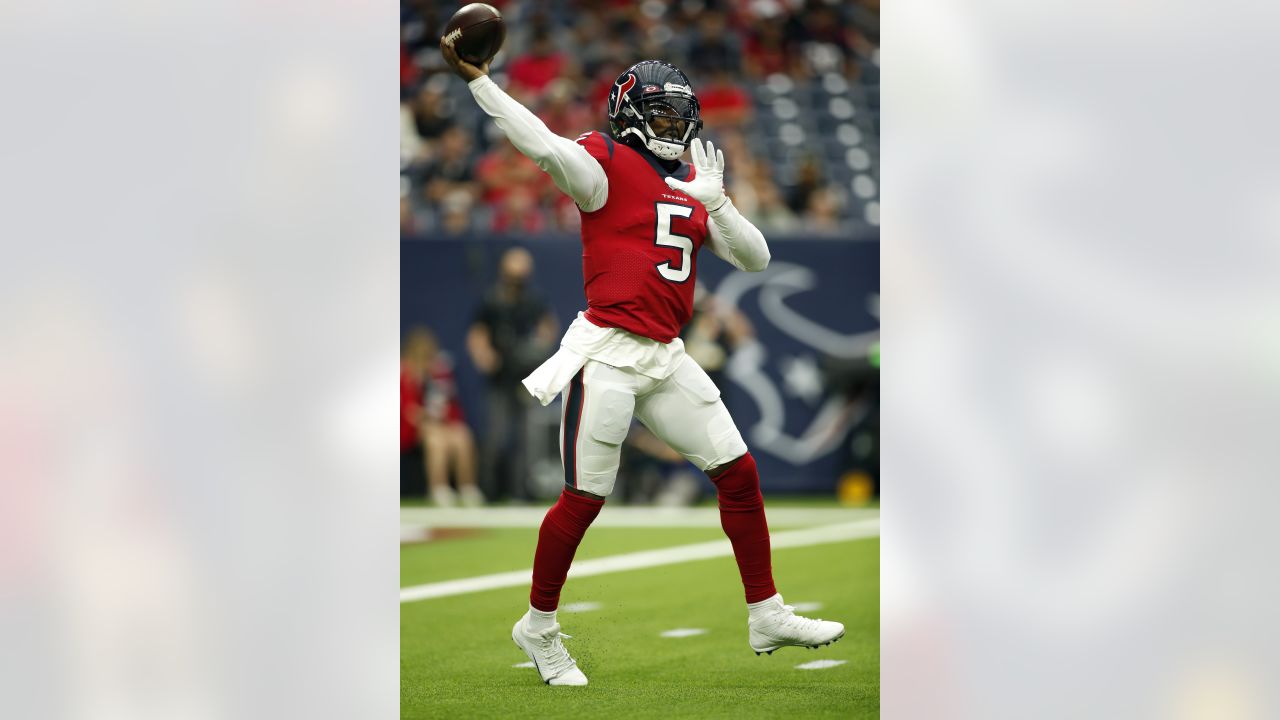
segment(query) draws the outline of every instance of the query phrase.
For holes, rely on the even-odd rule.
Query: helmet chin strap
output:
[[[655,137],[647,137],[645,133],[634,127],[630,127],[623,131],[623,136],[633,134],[640,139],[646,148],[658,158],[667,161],[677,160],[685,151],[685,146],[681,144],[663,140]]]
[[[656,139],[649,139],[645,144],[653,154],[664,160],[677,160],[683,153],[685,148],[681,145]]]

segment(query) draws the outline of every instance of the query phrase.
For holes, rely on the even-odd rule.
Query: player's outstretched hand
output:
[[[691,152],[695,173],[694,179],[689,182],[683,182],[670,177],[666,178],[666,182],[671,188],[679,190],[702,203],[708,211],[716,209],[721,206],[726,198],[723,186],[724,162],[723,153],[708,141],[704,148],[701,140],[695,138],[691,144]]]
[[[451,40],[447,41],[443,36],[440,42],[441,53],[446,62],[454,71],[458,75],[467,82],[474,80],[479,77],[489,74],[489,63],[487,62],[480,66],[476,66],[462,59],[457,53]]]

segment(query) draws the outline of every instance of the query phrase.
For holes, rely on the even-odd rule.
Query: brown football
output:
[[[479,66],[491,60],[500,49],[505,39],[505,25],[501,16],[497,9],[485,3],[471,3],[461,8],[454,14],[446,25],[443,37],[448,41],[452,39],[453,45],[459,56],[468,63]]]

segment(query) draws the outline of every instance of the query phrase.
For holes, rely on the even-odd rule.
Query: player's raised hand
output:
[[[479,77],[489,74],[489,63],[487,62],[480,66],[473,65],[460,57],[453,46],[453,41],[442,37],[440,43],[441,52],[446,62],[454,72],[467,82],[474,80]]]
[[[702,203],[707,210],[714,210],[721,206],[726,198],[723,185],[724,163],[723,153],[708,141],[704,147],[702,141],[695,138],[691,143],[691,152],[695,174],[693,181],[685,182],[669,177],[665,180],[669,187],[681,191]]]

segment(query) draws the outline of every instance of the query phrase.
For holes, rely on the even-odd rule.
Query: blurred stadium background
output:
[[[561,405],[537,406],[518,381],[553,352],[562,331],[584,306],[577,210],[477,107],[464,83],[445,69],[437,47],[440,30],[461,3],[401,3],[401,705],[403,717],[500,714],[667,716],[877,716],[879,704],[879,169],[878,2],[797,2],[495,2],[508,24],[507,42],[490,67],[495,80],[565,138],[607,128],[602,106],[620,71],[642,58],[667,60],[687,72],[703,107],[704,136],[725,149],[729,195],[769,240],[773,260],[765,273],[738,273],[714,257],[700,263],[695,316],[682,336],[689,352],[713,377],[759,464],[775,543],[775,574],[788,600],[847,624],[847,639],[819,653],[776,656],[761,664],[745,646],[740,583],[720,527],[711,482],[637,424],[626,441],[616,491],[578,552],[581,561],[721,542],[717,557],[569,581],[561,604],[578,612],[562,621],[593,684],[570,707],[550,700],[506,635],[527,600],[528,577],[539,520],[564,483],[557,443]],[[816,546],[781,547],[788,532],[836,534]],[[684,640],[662,637],[674,627],[700,631]],[[674,584],[683,588],[678,598],[646,591]],[[826,674],[792,670],[815,658]]]

